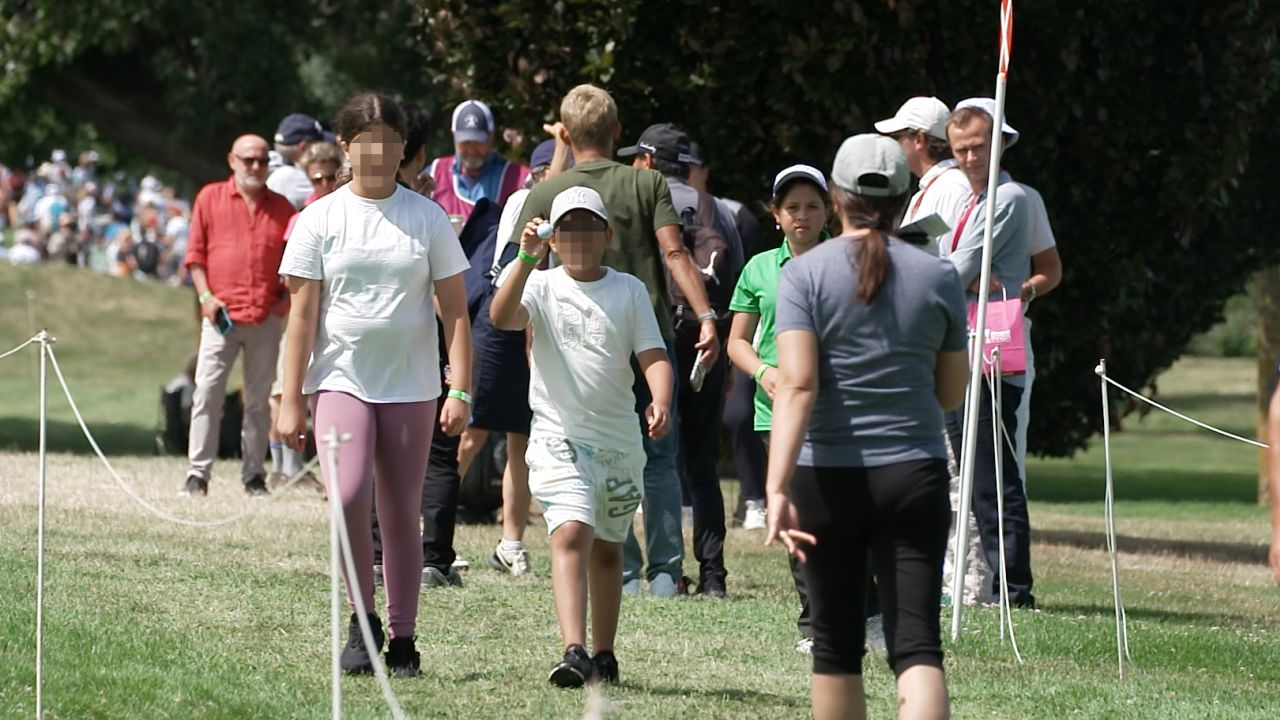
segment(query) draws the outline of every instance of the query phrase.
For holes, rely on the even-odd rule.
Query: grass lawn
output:
[[[193,342],[190,293],[64,271],[0,271],[0,352],[28,337],[24,288],[34,287],[71,385],[91,425],[117,441],[108,448],[128,482],[154,503],[184,517],[214,519],[256,506],[256,515],[226,528],[192,529],[157,521],[125,496],[74,433],[66,403],[50,402],[52,426],[64,428],[49,463],[46,601],[46,717],[67,718],[328,718],[328,566],[325,504],[314,494],[293,490],[272,503],[250,501],[227,480],[215,480],[208,500],[194,502],[174,497],[184,468],[181,458],[149,456],[156,388],[176,372]],[[1255,504],[1255,451],[1154,416],[1130,421],[1113,442],[1122,576],[1135,665],[1124,681],[1117,679],[1109,568],[1102,546],[1102,443],[1072,460],[1033,460],[1029,479],[1039,611],[1015,613],[1023,666],[1000,641],[995,610],[969,610],[960,643],[946,643],[948,679],[956,718],[1280,718],[1280,594],[1264,565],[1267,512]],[[730,597],[727,601],[630,599],[624,603],[618,652],[624,683],[602,694],[616,718],[807,718],[808,658],[794,652],[796,604],[782,552],[760,546],[761,535],[734,529],[726,544]],[[529,535],[536,578],[516,582],[488,570],[484,561],[498,537],[495,527],[463,526],[455,544],[473,564],[464,589],[423,591],[418,633],[425,675],[392,683],[410,718],[581,718],[590,696],[551,688],[544,679],[560,648],[552,609],[545,530],[536,522]],[[0,521],[0,718],[33,716],[36,518],[35,404],[30,356],[0,362]],[[1248,435],[1255,415],[1250,361],[1195,361],[1180,364],[1160,381],[1162,401]],[[867,656],[866,679],[872,717],[894,716],[893,679],[881,657]],[[346,718],[388,717],[376,685],[367,678],[344,681]],[[736,485],[725,483],[726,500],[735,499]]]

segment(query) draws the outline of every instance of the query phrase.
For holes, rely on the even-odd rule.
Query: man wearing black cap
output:
[[[293,113],[282,119],[274,136],[274,148],[287,163],[275,169],[267,178],[267,188],[286,197],[296,210],[301,210],[313,190],[304,168],[298,166],[298,162],[308,146],[312,143],[327,140],[334,143],[335,138],[324,131],[321,125],[314,117],[301,113]]]
[[[675,319],[675,344],[679,389],[676,395],[681,459],[677,466],[685,485],[687,504],[692,504],[694,553],[700,564],[698,593],[719,598],[725,595],[724,541],[726,532],[723,501],[717,471],[720,430],[728,368],[725,355],[707,364],[700,388],[690,381],[698,356],[699,327],[694,314],[678,293],[672,292],[672,309]],[[717,316],[716,327],[722,344],[727,335],[730,315],[728,301],[744,262],[742,243],[732,216],[714,197],[689,186],[690,140],[680,128],[668,122],[649,126],[634,145],[618,150],[618,157],[631,158],[633,167],[659,170],[667,181],[675,211],[683,219],[686,244],[693,239],[692,253],[702,275],[710,303]],[[713,243],[727,251],[728,258],[718,257],[719,251],[711,248]],[[628,548],[638,552],[638,547],[629,543]]]

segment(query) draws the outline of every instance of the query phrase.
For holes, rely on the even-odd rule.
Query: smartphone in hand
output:
[[[706,376],[707,368],[703,361],[706,355],[706,350],[699,350],[689,379],[691,388],[695,393],[701,391]]]
[[[221,335],[225,336],[230,333],[234,325],[225,307],[219,307],[215,314],[215,326]]]

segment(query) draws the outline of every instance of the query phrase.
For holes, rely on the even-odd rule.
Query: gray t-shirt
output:
[[[815,333],[818,344],[818,392],[798,463],[810,467],[874,467],[915,460],[945,458],[943,414],[934,395],[936,362],[938,351],[964,351],[967,337],[965,296],[953,264],[894,238],[889,241],[890,265],[883,284],[869,306],[856,298],[859,284],[855,261],[856,241],[844,236],[826,241],[784,266],[778,288],[776,333],[799,330]]]
[[[735,277],[740,273],[745,263],[743,243],[734,220],[732,212],[721,200],[713,197],[715,212],[715,226],[725,239],[730,251],[730,270]],[[666,176],[676,214],[682,214],[687,207],[697,212],[700,192],[678,177]]]

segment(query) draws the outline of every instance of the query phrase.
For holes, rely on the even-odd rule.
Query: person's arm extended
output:
[[[657,229],[656,234],[663,260],[674,282],[684,295],[698,318],[708,318],[700,321],[699,341],[694,345],[697,349],[706,351],[705,364],[711,365],[718,356],[720,348],[715,321],[701,275],[694,263],[691,255],[682,240],[679,225],[668,225]]]
[[[751,340],[757,330],[760,316],[756,313],[742,312],[735,312],[732,319],[726,351],[731,362],[744,373],[754,378],[764,364],[764,370],[756,380],[771,399],[775,397],[779,370],[762,362]]]
[[[1280,386],[1272,396],[1269,406],[1267,426],[1268,460],[1268,480],[1270,499],[1272,533],[1269,554],[1269,563],[1274,575],[1275,582],[1280,586]]]
[[[508,331],[526,330],[530,321],[529,315],[521,301],[526,284],[536,266],[523,257],[535,258],[541,260],[545,255],[548,248],[547,242],[538,237],[536,232],[537,228],[542,222],[542,218],[534,217],[525,224],[519,238],[520,256],[512,263],[513,269],[496,291],[489,308],[490,320],[496,329]]]
[[[969,374],[967,351],[938,351],[935,368],[935,396],[942,410],[948,413],[963,405]]]
[[[295,450],[302,451],[305,446],[305,436],[307,425],[307,413],[302,392],[302,385],[313,350],[317,332],[320,300],[323,290],[322,281],[288,275],[287,282],[292,297],[286,334],[284,370],[281,403],[276,430],[286,444]]]
[[[1058,287],[1062,278],[1062,266],[1061,259],[1056,246],[1031,256],[1031,275],[1022,287],[1021,296],[1024,303],[1028,302],[1035,298],[1042,297]]]
[[[671,391],[673,384],[673,370],[665,349],[660,347],[637,352],[636,359],[644,375],[652,400],[645,412],[649,437],[654,439],[664,437],[669,430],[669,423],[671,399]]]
[[[768,516],[767,545],[779,538],[790,552],[802,561],[807,558],[798,543],[816,544],[816,538],[797,529],[795,513],[790,501],[791,480],[818,390],[818,346],[816,334],[805,330],[789,330],[777,334],[780,376],[774,401],[766,483],[768,507],[772,509]]]
[[[456,392],[470,394],[472,385],[472,347],[470,322],[462,274],[458,273],[435,281],[434,286],[447,347],[448,362],[451,373],[451,384],[447,392]],[[456,397],[446,396],[440,418],[440,427],[449,437],[456,437],[464,431],[469,422],[471,411],[470,403]]]

